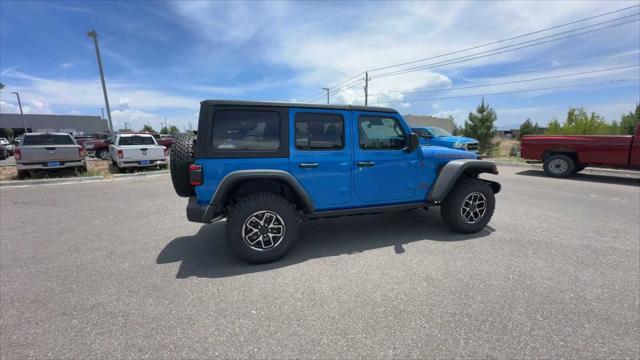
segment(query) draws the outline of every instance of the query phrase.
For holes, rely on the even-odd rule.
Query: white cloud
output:
[[[73,67],[73,64],[71,63],[64,63],[60,64],[60,67],[64,69],[69,69]]]
[[[532,31],[634,4],[633,2],[549,2],[544,4],[544,16],[540,16],[540,2],[521,2],[516,6],[508,2],[383,2],[359,3],[355,6],[334,6],[330,3],[275,3],[235,2],[230,6],[226,3],[181,1],[175,4],[176,12],[196,35],[211,44],[202,56],[219,54],[219,44],[242,44],[254,40],[250,45],[260,51],[253,52],[259,60],[293,69],[300,88],[310,92],[307,96],[320,92],[321,87],[332,85],[364,70],[436,55]],[[567,65],[560,54],[541,53],[548,45],[491,56],[442,68],[374,80],[369,85],[383,97],[392,91],[408,91],[439,86],[443,79],[450,79],[444,74],[453,73],[471,66],[503,64],[523,59],[548,59],[547,64]],[[332,97],[341,102],[354,103],[361,101],[362,85],[358,85]],[[589,47],[609,43],[610,39],[591,36],[577,39],[589,39]],[[564,52],[577,51],[565,57],[573,59],[585,41],[575,41],[573,47],[565,47]],[[374,75],[389,70],[380,70],[369,75]],[[407,67],[431,62],[427,61]],[[432,61],[448,59],[444,57]]]
[[[53,114],[50,104],[37,100],[32,100],[22,100],[22,107],[23,113],[28,114]],[[0,112],[5,113],[19,113],[20,110],[16,100],[16,102],[8,101],[0,101]]]

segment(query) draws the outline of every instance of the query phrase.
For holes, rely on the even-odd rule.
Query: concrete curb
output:
[[[640,171],[618,169],[598,168],[591,167],[587,167],[580,173],[585,174],[599,174],[621,176],[636,178],[640,178]],[[499,166],[505,166],[526,168],[542,170],[542,164],[517,163],[515,162],[493,161]],[[488,157],[487,160],[494,161]]]
[[[159,171],[138,173],[126,174],[115,174],[111,177],[101,176],[73,177],[62,178],[27,180],[16,180],[0,181],[0,187],[32,186],[54,184],[70,184],[87,182],[106,181],[111,181],[124,178],[141,177],[168,174],[168,170],[164,171]]]
[[[155,175],[169,174],[169,170],[161,170],[159,171],[145,172],[133,173],[113,174],[113,178],[118,178],[137,177],[141,177]]]
[[[16,180],[0,181],[0,187],[22,186],[41,185],[47,184],[66,183],[77,183],[95,181],[102,180],[106,178],[103,176],[88,176],[86,177],[76,177],[62,178],[46,179],[24,180]]]

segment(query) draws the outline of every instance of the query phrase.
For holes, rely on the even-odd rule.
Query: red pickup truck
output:
[[[640,126],[636,126],[634,135],[620,136],[586,136],[582,135],[568,136],[523,136],[521,143],[521,156],[529,162],[542,162],[545,173],[553,177],[565,177],[570,176],[582,170],[587,166],[600,166],[630,169],[640,169]]]

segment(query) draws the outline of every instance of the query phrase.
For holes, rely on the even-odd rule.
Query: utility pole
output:
[[[95,30],[89,31],[87,35],[92,38],[94,42],[99,69],[103,91],[104,98],[105,102],[105,106],[107,110],[108,121],[109,125],[109,131],[111,136],[113,133],[113,127],[112,120],[108,98],[104,76],[104,73],[101,60],[97,38],[98,34]]]
[[[327,95],[327,104],[330,104],[330,88],[321,88],[326,91]]]
[[[24,116],[22,107],[20,97],[18,92],[11,92],[17,96],[17,99],[20,111],[22,122],[23,122],[24,132],[27,133],[28,131],[26,123]]]
[[[102,107],[101,109],[101,113],[102,115],[101,117],[104,121],[104,107]]]
[[[364,88],[365,102],[365,106],[368,106],[368,80],[369,82],[368,72],[365,72],[365,84]]]

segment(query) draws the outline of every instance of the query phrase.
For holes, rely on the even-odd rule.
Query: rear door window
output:
[[[312,113],[300,113],[295,116],[295,144],[297,149],[304,150],[331,150],[342,149],[344,146],[344,121],[341,115],[334,114]]]
[[[277,151],[280,147],[280,117],[278,112],[266,111],[223,111],[216,112],[213,123],[213,128],[212,145],[215,150],[225,152],[248,151]]]
[[[75,145],[74,141],[70,135],[48,134],[43,134],[39,135],[29,135],[25,136],[22,145],[25,146],[50,145]]]

